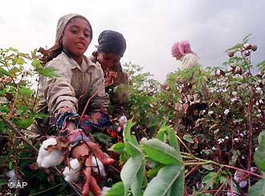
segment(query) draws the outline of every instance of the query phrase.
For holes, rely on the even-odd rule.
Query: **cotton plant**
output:
[[[51,137],[44,141],[43,142],[39,150],[37,161],[38,166],[43,168],[47,168],[56,166],[62,163],[65,157],[65,153],[68,149],[66,144],[59,138],[57,138]]]

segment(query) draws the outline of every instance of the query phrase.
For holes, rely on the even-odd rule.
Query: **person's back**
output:
[[[172,56],[176,58],[176,60],[182,61],[181,62],[180,67],[180,69],[184,69],[195,66],[200,66],[199,59],[198,55],[191,50],[190,43],[187,41],[179,41],[181,42],[177,42],[172,46],[171,51]]]

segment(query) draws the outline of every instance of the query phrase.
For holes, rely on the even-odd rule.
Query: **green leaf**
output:
[[[144,192],[144,196],[180,196],[184,194],[184,166],[176,165],[170,165],[172,166],[167,166],[161,169],[158,173],[156,177],[151,180]]]
[[[191,135],[189,134],[185,134],[183,137],[184,140],[188,142],[193,144],[194,142]]]
[[[158,164],[160,165],[158,165],[153,168],[149,170],[148,169],[147,175],[148,177],[153,178],[156,174],[157,176],[158,171],[166,165]]]
[[[103,196],[119,196],[124,195],[124,187],[123,182],[117,182],[117,183],[112,186],[112,188]]]
[[[260,137],[259,138],[259,143],[258,148],[254,154],[254,161],[256,165],[257,165],[260,170],[264,172],[265,170],[265,137],[263,136],[262,136]],[[263,133],[261,134],[263,135]]]
[[[265,196],[265,181],[264,179],[260,179],[259,181],[252,186],[250,188],[248,194],[250,196]]]
[[[55,71],[52,67],[47,67],[43,68],[40,68],[36,70],[38,73],[44,76],[51,78],[58,77],[58,76]]]
[[[248,34],[247,36],[243,38],[243,42],[245,43],[248,42],[249,38],[251,35],[252,34]]]
[[[31,90],[31,89],[24,86],[20,86],[20,87],[19,91],[21,95],[26,96],[31,96],[33,94],[33,90]]]
[[[141,142],[143,146],[144,147],[142,147],[148,158],[149,158],[160,163],[167,165],[178,164],[182,165],[183,164],[182,159],[180,156],[180,154],[177,150],[165,143],[164,143],[157,139],[149,139],[151,140],[146,140]]]
[[[141,170],[142,165],[144,160],[144,157],[141,155],[137,155],[139,156],[130,157],[126,163],[124,165],[121,171],[121,178],[123,182],[124,186],[124,196],[127,196],[127,194],[129,190],[132,186],[136,179],[138,171]]]
[[[20,128],[26,129],[27,128],[33,123],[34,119],[30,118],[26,118],[28,119],[22,119],[15,122],[16,125]]]
[[[258,137],[258,143],[260,144],[263,139],[264,141],[265,135],[265,131],[263,129],[262,133],[261,131]]]
[[[170,145],[177,150],[179,150],[179,148],[178,144],[177,139],[174,132],[172,128],[169,127],[164,124],[163,124],[157,134],[156,138],[163,142],[165,142],[167,138],[168,140]]]
[[[41,113],[37,113],[37,115],[36,113],[34,117],[38,119],[44,119],[50,117],[50,115],[49,114]]]
[[[109,145],[111,141],[111,137],[110,136],[100,132],[96,132],[92,134],[96,141],[97,141],[103,144],[110,146],[111,145]]]
[[[0,68],[0,74],[5,75],[12,77],[12,74],[11,74],[7,71],[1,67]]]
[[[41,69],[42,68],[41,61],[37,59],[36,59],[32,61],[31,65],[37,70]]]
[[[137,173],[135,180],[134,180],[132,185],[131,188],[131,189],[133,196],[141,196],[142,194],[142,186],[143,182],[145,175],[144,177],[145,171],[145,162],[143,161],[141,166]]]
[[[214,170],[214,168],[212,164],[208,164],[206,165],[202,165],[202,169],[203,168],[210,171]]]
[[[218,176],[219,175],[215,172],[210,172],[205,176],[203,177],[202,182],[204,184],[212,189],[215,182],[215,180]]]
[[[21,65],[22,65],[26,62],[25,61],[23,58],[19,58],[19,57],[14,60],[16,60],[16,64]]]
[[[135,123],[132,122],[132,120],[129,120],[124,130],[123,135],[125,145],[125,149],[128,154],[132,156],[136,156],[137,155],[142,154],[142,152],[141,148],[140,148],[136,138],[134,137],[136,136],[132,136],[130,132],[132,127],[133,127]]]
[[[237,49],[241,49],[239,48],[243,47],[243,43],[239,43],[230,48],[225,51],[226,52],[231,51]]]
[[[108,150],[115,152],[119,154],[123,153],[125,149],[125,144],[123,143],[117,143],[113,145],[112,145],[110,149]]]

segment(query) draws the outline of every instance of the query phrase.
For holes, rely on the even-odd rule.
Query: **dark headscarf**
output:
[[[99,52],[108,53],[113,53],[122,57],[125,51],[126,47],[126,41],[121,33],[115,31],[109,30],[105,30],[99,35],[98,42],[98,50]]]

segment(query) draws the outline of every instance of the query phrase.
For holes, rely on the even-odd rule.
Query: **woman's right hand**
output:
[[[92,156],[94,156],[100,160],[103,164],[109,165],[114,163],[116,161],[113,159],[108,157],[100,148],[96,143],[92,142],[84,142],[79,145],[75,147],[74,148],[71,153],[71,157],[74,158],[80,158],[84,160],[85,166],[83,170],[83,173],[85,177],[85,182],[83,186],[83,196],[88,196],[90,189],[94,196],[101,196],[102,189],[101,191],[101,189],[97,183],[96,179],[93,176],[91,172],[92,172]]]

